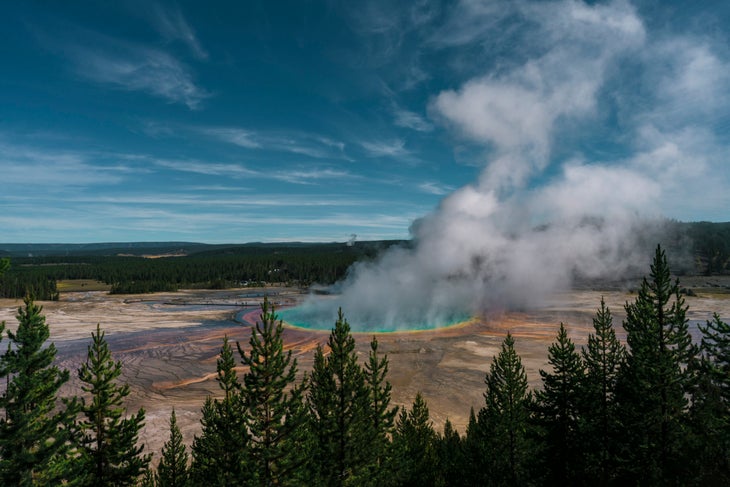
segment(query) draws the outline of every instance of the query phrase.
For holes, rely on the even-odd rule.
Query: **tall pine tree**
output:
[[[431,423],[428,406],[420,393],[418,393],[410,411],[401,410],[397,423],[393,439],[394,465],[391,469],[397,485],[418,487],[419,486],[434,485],[436,480],[436,469],[438,465],[437,438]]]
[[[683,482],[680,476],[686,456],[686,436],[688,405],[688,396],[692,388],[692,374],[689,365],[694,359],[695,350],[688,329],[684,299],[680,294],[678,281],[672,281],[664,251],[658,245],[651,267],[650,279],[643,280],[635,302],[625,306],[627,316],[624,322],[629,352],[619,380],[617,392],[624,429],[621,473],[623,482],[660,485]]]
[[[44,485],[59,485],[68,478],[68,463],[70,434],[68,428],[72,421],[73,409],[61,408],[57,396],[59,389],[69,378],[69,373],[53,365],[56,349],[53,343],[44,348],[50,333],[40,306],[36,305],[30,297],[26,297],[17,315],[18,327],[15,333],[8,331],[9,347],[0,359],[0,377],[6,378],[7,388],[0,398],[0,407],[4,412],[4,416],[0,421],[0,485],[17,486]]]
[[[730,485],[730,325],[722,321],[718,315],[714,314],[713,319],[704,325],[699,327],[702,333],[701,349],[701,358],[695,363],[699,377],[693,393],[691,409],[692,441],[691,455],[696,461],[694,476],[697,485],[712,486]]]
[[[582,395],[581,386],[583,382],[583,363],[562,322],[556,340],[548,347],[548,363],[553,368],[551,372],[539,370],[544,388],[535,392],[535,402],[536,418],[540,427],[544,450],[539,456],[544,468],[545,481],[552,485],[576,485],[580,476],[580,448],[579,443],[580,399]]]
[[[580,446],[583,451],[582,465],[586,477],[599,485],[608,485],[613,477],[616,455],[614,438],[619,434],[619,426],[615,395],[618,378],[626,357],[626,349],[616,336],[611,313],[603,298],[593,320],[594,333],[589,334],[587,345],[582,351],[585,373],[582,390],[581,405],[582,416],[580,426]]]
[[[87,358],[78,371],[78,377],[82,383],[81,388],[91,398],[82,398],[81,407],[82,419],[75,425],[80,435],[81,456],[79,461],[83,463],[87,485],[112,485],[117,486],[134,485],[147,468],[150,456],[142,454],[143,445],[137,445],[139,432],[144,424],[144,410],[140,409],[136,414],[126,417],[126,409],[123,405],[124,399],[131,393],[128,384],[118,384],[117,380],[121,373],[121,362],[113,360],[104,334],[97,323],[96,333],[92,333],[92,342],[88,348]]]
[[[528,467],[531,461],[530,454],[533,447],[530,441],[529,428],[531,397],[529,393],[526,373],[519,356],[515,350],[513,337],[508,333],[498,354],[493,361],[486,376],[485,406],[479,412],[477,420],[484,453],[480,484],[501,486],[526,484],[529,478]]]
[[[339,309],[338,318],[328,340],[330,352],[326,357],[322,347],[318,347],[315,353],[313,369],[310,376],[310,387],[308,397],[312,430],[316,437],[315,459],[317,482],[323,485],[336,486],[362,482],[367,470],[369,457],[368,412],[369,396],[362,369],[358,363],[355,348],[355,341],[350,332],[350,326]]]
[[[186,487],[188,483],[189,472],[188,471],[188,456],[181,432],[177,424],[176,414],[173,407],[169,421],[170,435],[168,440],[163,446],[161,453],[162,456],[157,469],[156,481],[157,487]]]
[[[394,422],[398,407],[390,407],[392,385],[386,379],[388,371],[388,361],[387,356],[381,357],[378,352],[378,340],[373,336],[370,345],[370,353],[364,369],[366,386],[369,396],[368,406],[369,428],[371,437],[369,441],[369,452],[372,456],[368,461],[370,472],[367,476],[370,484],[381,485],[385,482],[385,477],[390,475],[385,466],[385,460],[394,426]]]
[[[436,450],[438,462],[436,469],[436,474],[435,485],[444,486],[468,486],[466,472],[468,468],[466,464],[466,458],[464,454],[464,442],[447,417],[444,427],[443,434],[438,437],[436,441]]]
[[[283,325],[277,317],[273,308],[265,297],[262,307],[262,313],[251,334],[248,352],[238,345],[243,364],[249,367],[249,371],[244,375],[242,388],[243,402],[247,413],[245,417],[251,440],[250,454],[251,464],[255,470],[255,482],[259,485],[266,486],[288,484],[298,477],[297,470],[302,469],[306,458],[302,453],[299,441],[304,430],[304,418],[301,408],[303,388],[294,386],[297,369],[296,360],[291,358],[291,350],[285,353],[282,339]]]
[[[194,439],[192,447],[192,463],[190,472],[193,485],[210,485],[222,487],[244,485],[252,481],[252,472],[247,458],[250,445],[250,439],[246,426],[246,415],[240,393],[240,385],[235,369],[235,358],[227,337],[224,338],[217,364],[217,382],[224,395],[221,399],[207,398],[202,409],[201,423],[202,427],[201,435]]]

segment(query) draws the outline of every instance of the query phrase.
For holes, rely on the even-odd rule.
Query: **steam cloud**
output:
[[[589,6],[581,2],[506,3],[503,10],[534,27],[525,40],[540,38],[541,50],[521,63],[473,78],[458,89],[441,92],[431,99],[430,116],[459,136],[484,146],[487,162],[478,180],[445,197],[435,211],[412,224],[413,247],[390,249],[376,261],[355,264],[346,279],[334,286],[335,297],[309,299],[297,312],[297,319],[327,328],[333,324],[339,306],[356,331],[440,326],[466,315],[496,309],[535,306],[555,290],[568,288],[576,278],[616,278],[645,267],[648,247],[638,242],[661,226],[660,210],[676,191],[702,187],[706,195],[719,194],[720,188],[708,182],[707,173],[716,163],[712,151],[718,144],[709,132],[692,122],[679,98],[690,96],[696,110],[714,110],[691,96],[695,91],[715,89],[719,81],[702,70],[718,72],[727,67],[707,45],[688,39],[671,39],[698,54],[672,57],[673,72],[659,72],[654,67],[669,60],[668,41],[651,40],[635,9],[625,1]],[[655,92],[643,109],[627,117],[620,128],[636,139],[625,157],[604,162],[583,160],[580,155],[556,162],[554,140],[585,123],[600,125],[601,107],[607,98],[619,99],[632,91],[618,84],[616,73],[628,61],[640,64],[642,76],[653,81]],[[464,2],[448,23],[461,34],[448,40],[451,46],[483,40],[483,33],[463,23],[479,13],[472,11],[479,2]],[[678,180],[679,168],[691,163],[694,175]]]

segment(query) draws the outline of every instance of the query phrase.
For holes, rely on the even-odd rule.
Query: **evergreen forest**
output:
[[[86,360],[76,372],[83,386],[80,397],[59,398],[58,391],[71,373],[54,365],[55,350],[41,308],[29,297],[17,312],[18,331],[3,333],[9,342],[0,358],[0,376],[7,385],[0,398],[0,485],[163,486],[534,486],[562,485],[730,486],[730,326],[717,316],[700,326],[701,340],[693,341],[688,330],[687,309],[677,281],[672,279],[665,252],[657,246],[649,272],[633,300],[625,304],[625,341],[618,340],[612,313],[603,301],[597,303],[592,332],[585,346],[574,345],[562,324],[548,350],[548,369],[540,371],[541,386],[531,390],[512,335],[507,334],[484,379],[483,404],[471,412],[467,431],[459,432],[447,421],[442,431],[434,430],[426,400],[419,394],[408,408],[392,406],[387,357],[379,352],[377,338],[372,339],[367,360],[358,360],[350,327],[342,309],[326,342],[314,351],[314,368],[298,380],[296,359],[284,347],[281,322],[266,299],[248,344],[223,340],[215,369],[220,393],[201,402],[201,432],[190,445],[185,445],[173,410],[169,419],[169,434],[155,466],[137,436],[144,423],[144,411],[128,412],[123,405],[130,388],[118,381],[121,365],[114,361],[100,326],[92,335]],[[238,363],[245,366],[240,376],[235,369]]]
[[[52,246],[40,247],[33,256],[12,256],[12,266],[0,278],[0,297],[19,298],[30,294],[41,300],[58,300],[57,282],[63,280],[85,279],[98,281],[111,286],[111,293],[128,294],[175,291],[179,289],[219,289],[280,283],[307,287],[314,283],[328,285],[345,277],[347,270],[355,261],[373,259],[379,251],[393,245],[408,245],[401,241],[373,241],[348,244],[250,244],[242,246],[214,246],[198,244],[185,244],[135,248],[101,247],[97,249],[72,246],[64,250]],[[143,257],[144,252],[162,254],[162,258]]]

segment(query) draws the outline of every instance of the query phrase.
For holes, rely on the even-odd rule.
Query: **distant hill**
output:
[[[303,252],[312,251],[321,252],[329,250],[336,251],[340,250],[345,246],[350,246],[357,250],[368,254],[395,244],[407,244],[405,240],[384,240],[380,241],[364,241],[345,244],[338,242],[317,243],[301,242],[278,242],[272,243],[254,242],[239,244],[210,244],[191,242],[134,242],[124,243],[120,242],[79,244],[67,243],[49,243],[45,244],[19,243],[0,244],[0,256],[17,257],[100,256],[141,256],[145,257],[188,256],[243,255],[264,253],[268,254],[288,250]]]

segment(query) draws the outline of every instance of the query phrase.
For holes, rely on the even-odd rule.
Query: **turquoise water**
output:
[[[411,320],[407,319],[397,320],[391,324],[385,324],[376,318],[368,318],[348,317],[345,311],[345,316],[353,332],[383,333],[401,331],[419,331],[436,329],[455,325],[470,319],[470,315],[465,313],[456,313],[436,322],[429,322],[425,320]],[[278,318],[292,326],[315,330],[332,330],[337,318],[336,314],[329,316],[321,310],[314,310],[310,307],[300,306],[277,311]]]

